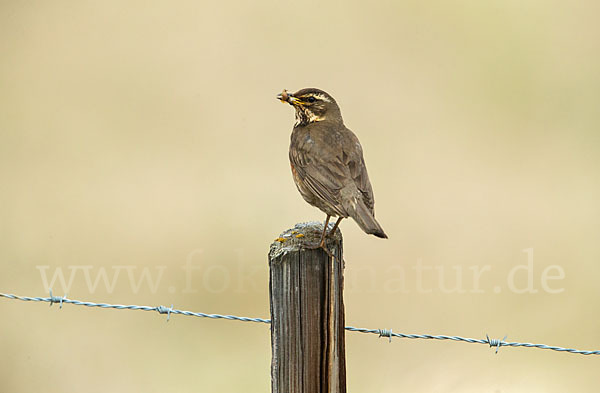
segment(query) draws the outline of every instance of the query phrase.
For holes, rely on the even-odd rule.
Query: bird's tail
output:
[[[383,229],[380,225],[376,220],[372,211],[368,209],[364,202],[359,200],[351,216],[356,222],[362,230],[368,234],[372,234],[380,238],[388,238]]]

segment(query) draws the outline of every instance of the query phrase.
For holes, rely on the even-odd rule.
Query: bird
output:
[[[289,151],[289,157],[293,179],[298,190],[306,202],[320,209],[326,216],[319,247],[324,247],[325,239],[336,231],[342,219],[351,217],[365,233],[382,238],[388,237],[374,215],[374,197],[364,160],[362,147],[356,135],[345,126],[340,109],[335,99],[325,91],[315,88],[305,88],[291,94],[286,90],[277,95],[277,99],[292,106],[295,110],[295,122],[291,136]],[[331,217],[337,217],[334,227],[328,234],[327,230]]]

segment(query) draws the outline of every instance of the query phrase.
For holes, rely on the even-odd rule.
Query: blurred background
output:
[[[345,240],[347,325],[404,332],[499,338],[592,350],[600,348],[599,290],[600,268],[600,46],[599,3],[594,1],[380,1],[276,1],[249,2],[65,1],[39,2],[2,1],[0,12],[0,292],[45,297],[49,288],[74,299],[123,304],[163,305],[191,311],[261,317],[269,317],[267,251],[272,240],[295,223],[323,219],[323,213],[305,203],[293,185],[287,155],[294,110],[274,100],[281,89],[322,88],[337,98],[347,125],[360,137],[375,194],[377,217],[391,239],[385,241],[364,234],[348,219],[341,224]],[[29,303],[0,299],[0,392],[123,392],[270,391],[270,332],[266,325],[171,316],[148,313]],[[346,337],[349,392],[597,392],[599,358],[524,348],[501,348],[498,354],[483,345],[393,339],[348,332]]]

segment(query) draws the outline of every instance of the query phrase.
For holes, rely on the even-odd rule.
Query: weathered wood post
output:
[[[311,249],[320,239],[323,224],[314,223],[298,224],[292,229],[287,230],[271,245],[269,255],[272,358],[271,372],[272,382],[272,393],[346,393],[345,347],[345,325],[343,295],[343,260],[342,237],[339,230],[327,240],[327,247],[335,258],[331,258],[323,249]]]

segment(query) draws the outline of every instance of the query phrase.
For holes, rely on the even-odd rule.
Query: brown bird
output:
[[[285,90],[276,97],[281,101],[292,105],[295,110],[296,120],[291,137],[289,155],[294,182],[302,196],[308,203],[320,209],[327,215],[319,247],[323,247],[326,236],[334,233],[343,218],[352,217],[363,231],[381,238],[388,238],[374,216],[374,197],[364,161],[362,147],[356,135],[344,125],[340,109],[334,98],[324,91],[314,88],[306,88],[292,94]],[[331,217],[338,217],[333,229],[327,234],[328,223]]]

